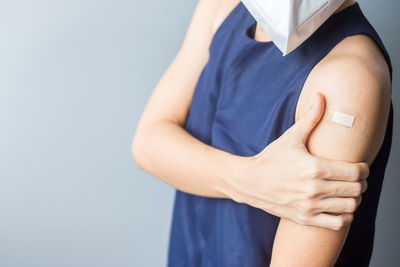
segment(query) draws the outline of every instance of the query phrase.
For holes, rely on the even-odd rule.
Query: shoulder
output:
[[[208,54],[208,48],[214,35],[214,34],[220,25],[241,0],[198,0],[198,2],[194,12],[183,43],[182,45],[183,51],[195,52],[193,56],[197,56],[199,50],[204,52],[204,54]],[[200,56],[204,56],[202,52]]]
[[[324,57],[313,69],[309,74],[303,87],[298,103],[298,110],[296,110],[296,118],[303,105],[309,105],[313,93],[318,91],[330,98],[326,100],[334,101],[338,104],[349,106],[363,110],[367,113],[372,105],[387,104],[390,99],[390,91],[391,89],[389,69],[383,55],[378,47],[371,38],[362,34],[348,37],[343,40]]]
[[[215,33],[219,27],[227,17],[235,8],[240,2],[240,0],[218,0],[218,6],[217,8],[213,26],[212,32]]]
[[[332,79],[345,86],[354,83],[362,83],[364,89],[357,88],[364,92],[372,90],[380,90],[383,94],[385,90],[390,89],[390,75],[388,67],[384,57],[379,48],[371,38],[363,34],[348,37],[343,40],[335,47],[319,62],[311,72],[309,76],[310,80]],[[353,90],[358,90],[355,87]]]
[[[347,138],[353,138],[363,132],[365,140],[361,140],[366,144],[372,142],[373,137],[376,141],[374,152],[369,154],[374,154],[379,148],[384,136],[390,105],[390,75],[388,67],[384,57],[379,48],[371,38],[362,34],[348,37],[343,40],[324,57],[314,68],[310,73],[304,85],[297,104],[296,111],[296,120],[311,104],[313,93],[318,91],[324,95],[326,103],[326,113],[325,124],[329,121],[333,111],[337,109],[343,112],[355,115],[356,119],[351,133],[346,133]],[[372,157],[367,160],[372,161]]]

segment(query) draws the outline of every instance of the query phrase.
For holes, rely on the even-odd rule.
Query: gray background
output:
[[[106,0],[102,1],[86,0],[0,1],[0,267],[47,266],[165,266],[174,190],[158,179],[137,168],[132,159],[130,144],[140,115],[153,88],[179,49],[197,1],[160,0],[150,1]],[[400,5],[398,1],[361,0],[361,7],[382,38],[392,58],[394,70],[393,100],[396,118],[392,152],[388,166],[377,219],[376,238],[372,266],[398,266],[400,261],[400,238],[398,210],[400,181],[399,106],[400,90],[399,85],[400,41],[398,31]]]

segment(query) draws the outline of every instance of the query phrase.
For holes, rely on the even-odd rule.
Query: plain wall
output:
[[[155,85],[178,51],[197,1],[160,0],[150,1],[106,0],[102,1],[86,0],[23,0],[19,1],[2,1],[0,5],[0,267],[65,266],[106,267],[113,266],[165,266],[174,193],[174,189],[136,167],[131,156],[131,142],[138,120]],[[375,246],[371,266],[396,266],[400,264],[399,198],[400,179],[399,106],[400,100],[400,37],[398,32],[400,3],[395,0],[361,0],[360,4],[366,15],[381,36],[391,56],[394,69],[393,92],[392,97],[395,110],[394,134],[391,156],[388,165],[377,220]]]

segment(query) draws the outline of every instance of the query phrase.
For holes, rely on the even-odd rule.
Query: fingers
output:
[[[317,226],[327,228],[334,230],[341,230],[345,229],[345,227],[351,223],[353,219],[353,214],[349,213],[341,214],[337,215],[325,213],[320,213],[313,216],[312,216],[308,219],[306,224],[309,225]]]
[[[350,182],[359,181],[368,178],[369,174],[369,166],[366,162],[355,163],[351,163],[344,161],[330,160],[322,159],[318,158],[320,166],[323,171],[323,176],[322,178],[327,180],[346,181]]]
[[[363,180],[355,182],[337,181],[332,181],[322,180],[320,181],[321,185],[319,188],[321,188],[321,192],[319,196],[321,198],[344,197],[356,197],[360,195],[366,191],[368,186],[367,187],[367,182],[364,178]]]
[[[303,116],[297,121],[293,127],[295,134],[300,142],[305,143],[308,137],[311,132],[321,119],[323,114],[325,110],[325,105],[324,96],[318,92],[314,94],[312,108],[311,106]]]
[[[316,213],[326,212],[342,214],[343,213],[354,213],[355,211],[359,206],[362,198],[360,194],[360,196],[353,198],[328,198],[319,200],[316,205],[317,207],[315,210]]]

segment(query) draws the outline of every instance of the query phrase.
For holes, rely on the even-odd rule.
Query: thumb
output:
[[[325,102],[324,97],[321,93],[317,92],[313,94],[313,100],[312,104],[302,117],[297,122],[298,126],[296,130],[296,134],[299,139],[302,143],[305,143],[309,135],[318,123],[322,117],[324,113],[325,109]]]

